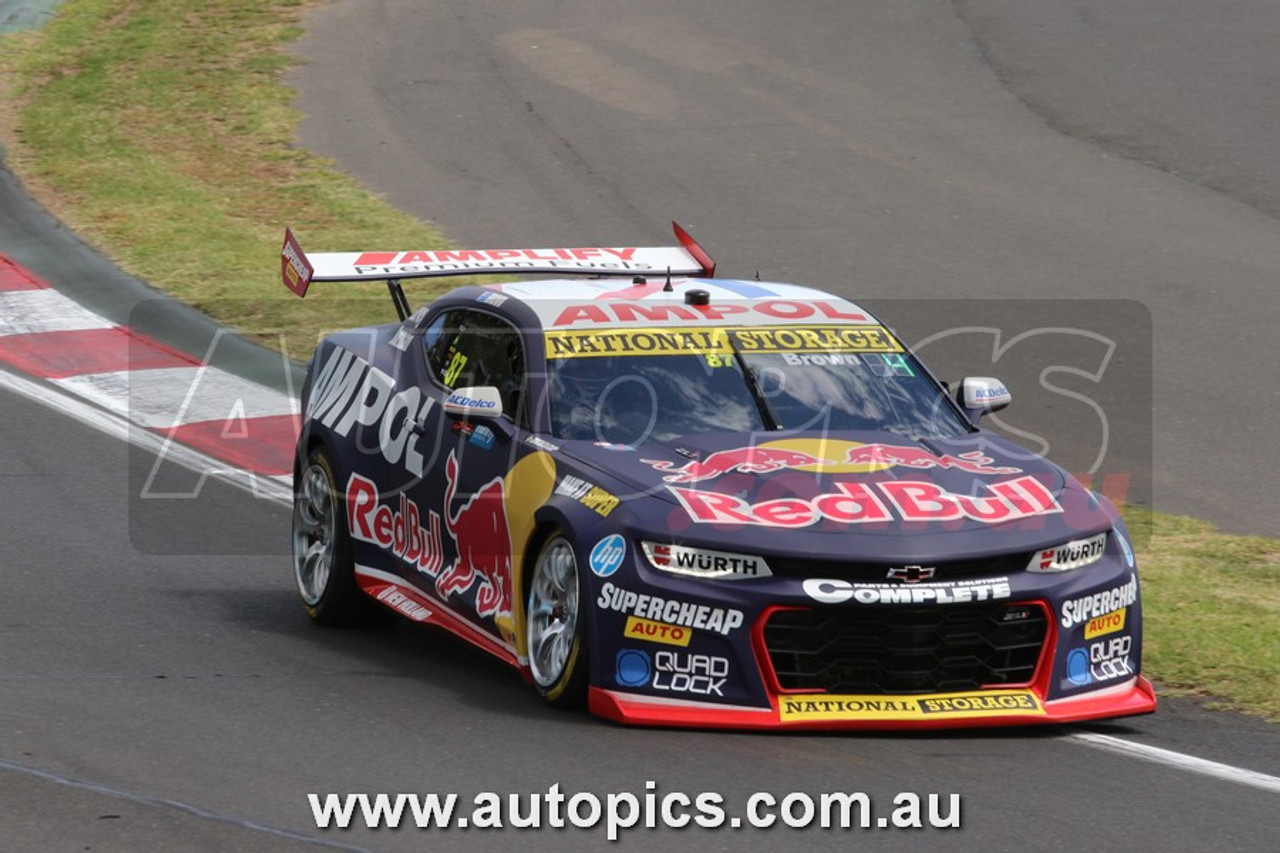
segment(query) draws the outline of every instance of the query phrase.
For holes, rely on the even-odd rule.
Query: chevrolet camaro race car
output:
[[[287,231],[281,260],[284,283],[301,297],[313,281],[386,281],[401,321],[332,334],[321,341],[308,367],[294,476],[293,565],[302,602],[314,621],[335,625],[398,616],[442,627],[517,668],[555,706],[581,705],[606,718],[626,723],[743,728],[879,729],[1053,723],[1146,713],[1156,709],[1153,688],[1140,674],[1142,615],[1133,548],[1115,507],[1051,462],[978,426],[979,416],[1007,406],[1010,392],[996,379],[967,377],[950,393],[880,319],[840,296],[796,285],[715,278],[712,258],[677,224],[678,246],[328,253],[307,255]],[[481,273],[554,276],[456,289],[410,314],[402,280]]]

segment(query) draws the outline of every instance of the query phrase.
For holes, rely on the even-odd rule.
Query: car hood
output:
[[[833,433],[703,434],[664,444],[651,442],[634,448],[603,443],[565,442],[563,452],[617,482],[634,527],[708,545],[765,551],[806,552],[833,557],[849,556],[850,547],[879,559],[952,559],[1040,548],[1106,530],[1115,522],[1116,511],[1051,462],[998,436],[983,432],[956,439],[912,439],[888,432],[846,432]],[[862,533],[856,540],[834,534]]]

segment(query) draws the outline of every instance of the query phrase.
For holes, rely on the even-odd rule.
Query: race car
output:
[[[1152,685],[1140,674],[1142,615],[1134,552],[1117,508],[1048,460],[979,426],[980,417],[1009,405],[1010,391],[994,377],[967,377],[948,390],[882,320],[844,297],[792,284],[717,278],[712,257],[675,222],[676,246],[305,253],[287,230],[282,253],[283,283],[300,297],[320,281],[386,281],[400,321],[335,333],[321,340],[307,369],[294,474],[293,565],[302,604],[315,622],[336,626],[398,617],[441,627],[515,667],[549,702],[624,723],[756,729],[887,729],[1058,723],[1148,713],[1157,705]],[[519,282],[461,286],[411,313],[402,283],[410,278],[518,274]]]

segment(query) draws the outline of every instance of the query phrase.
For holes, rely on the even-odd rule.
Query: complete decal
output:
[[[810,598],[822,604],[841,604],[851,600],[863,605],[894,604],[958,604],[1006,599],[1011,597],[1011,588],[1007,577],[980,579],[903,586],[887,584],[854,583],[841,579],[810,578],[803,581],[803,589]]]

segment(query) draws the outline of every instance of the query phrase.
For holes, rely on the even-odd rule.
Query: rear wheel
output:
[[[588,680],[585,624],[580,606],[582,600],[580,579],[572,546],[562,534],[557,533],[550,538],[540,551],[529,583],[526,613],[526,635],[530,668],[534,683],[546,701],[556,707],[573,707],[581,705],[585,697]]]
[[[366,624],[394,619],[394,614],[374,602],[358,588],[355,579],[351,545],[332,463],[322,448],[316,448],[309,456],[296,484],[292,528],[292,552],[296,583],[304,608],[310,617],[318,623],[332,626]]]

